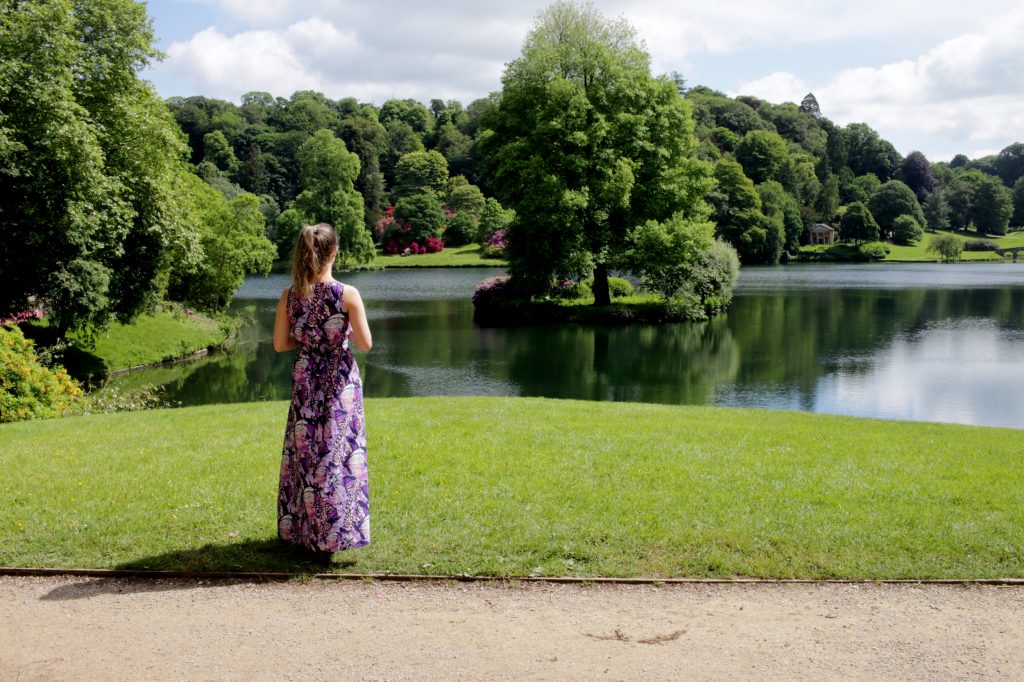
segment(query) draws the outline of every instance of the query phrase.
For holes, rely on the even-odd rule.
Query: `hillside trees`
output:
[[[783,218],[781,214],[773,220],[763,213],[761,200],[752,182],[744,173],[739,163],[722,159],[715,165],[714,176],[717,182],[715,189],[710,193],[708,199],[713,208],[712,217],[716,224],[716,235],[734,245],[742,263],[778,263],[785,241]]]
[[[623,248],[631,231],[642,225],[671,219],[703,221],[708,213],[702,198],[709,187],[707,168],[692,158],[696,145],[690,113],[672,80],[651,78],[648,55],[640,48],[632,27],[622,20],[607,20],[592,7],[559,2],[542,12],[524,44],[522,55],[507,66],[500,103],[484,118],[490,183],[517,213],[509,232],[507,251],[513,280],[531,295],[547,290],[556,276],[572,276],[593,267],[595,305],[609,304],[608,269]]]

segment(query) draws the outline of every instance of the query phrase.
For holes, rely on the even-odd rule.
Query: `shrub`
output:
[[[939,234],[932,237],[927,248],[927,252],[932,253],[937,253],[944,262],[953,262],[959,260],[963,249],[963,241],[950,234]]]
[[[998,243],[990,240],[967,240],[963,245],[963,250],[968,251],[975,251],[979,252],[984,251],[994,251],[1000,248]]]
[[[922,225],[913,215],[904,214],[895,218],[892,225],[892,239],[895,244],[906,245],[911,245],[917,243],[922,238],[924,233]]]
[[[515,299],[510,276],[497,276],[481,281],[475,288],[472,299],[474,306],[479,309],[489,307]]]
[[[487,238],[482,253],[482,258],[494,258],[501,259],[505,258],[505,253],[507,244],[506,239],[506,229],[500,229]]]
[[[864,260],[870,260],[877,261],[884,260],[887,255],[891,252],[891,247],[881,242],[870,242],[860,246],[860,253]]]
[[[476,237],[478,228],[477,224],[472,215],[467,212],[463,212],[455,215],[448,223],[447,227],[444,232],[444,237],[446,244],[453,247],[460,246],[471,243]]]
[[[78,415],[138,411],[172,406],[161,398],[161,387],[148,385],[132,389],[128,389],[106,385],[101,388],[87,394],[70,409],[68,414]]]
[[[725,309],[731,303],[734,288],[739,276],[740,264],[736,249],[722,240],[716,240],[700,253],[692,269],[685,289],[697,299],[704,312],[711,312]]]
[[[609,289],[611,298],[618,298],[630,296],[634,295],[634,287],[629,281],[623,278],[615,277],[609,277],[608,280]],[[593,288],[593,280],[588,280],[591,292]]]
[[[59,417],[66,413],[79,399],[82,394],[79,384],[69,377],[63,367],[52,370],[40,364],[31,341],[26,339],[19,328],[0,326],[0,422],[11,422],[39,418]]]

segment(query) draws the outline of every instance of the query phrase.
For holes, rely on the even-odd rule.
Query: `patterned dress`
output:
[[[368,478],[364,413],[361,376],[349,346],[350,322],[342,307],[343,283],[314,283],[311,297],[304,301],[292,290],[287,297],[287,310],[292,336],[301,344],[292,373],[293,389],[284,440],[278,500],[278,530],[280,538],[313,550],[330,552],[366,546],[370,541]]]

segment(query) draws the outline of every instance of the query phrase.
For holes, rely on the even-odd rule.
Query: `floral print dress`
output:
[[[278,531],[280,539],[301,545],[311,550],[333,552],[368,545],[370,541],[368,477],[362,384],[359,370],[349,346],[350,322],[342,307],[343,283],[314,283],[311,298],[303,300],[293,290],[288,293],[287,312],[293,337],[301,344],[292,372],[293,390],[284,440],[278,500]]]

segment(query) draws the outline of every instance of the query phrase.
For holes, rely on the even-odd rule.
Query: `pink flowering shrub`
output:
[[[482,257],[487,258],[504,258],[507,245],[505,229],[499,229],[486,240],[483,250]]]

